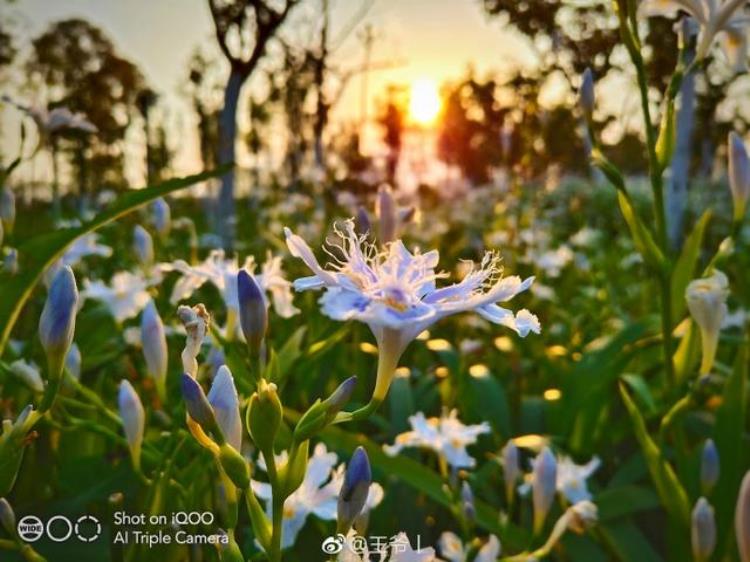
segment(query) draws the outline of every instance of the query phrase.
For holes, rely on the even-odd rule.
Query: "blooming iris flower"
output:
[[[192,266],[181,260],[161,265],[162,270],[177,270],[182,276],[175,284],[170,299],[173,305],[188,298],[206,282],[213,284],[220,292],[229,311],[236,315],[239,307],[236,278],[240,268],[236,258],[231,259],[225,258],[224,250],[213,250],[202,263]],[[248,257],[242,268],[251,273],[263,291],[269,293],[276,313],[283,318],[289,318],[300,311],[292,305],[291,283],[285,279],[281,266],[281,258],[269,255],[257,274],[255,261],[252,256]]]
[[[586,482],[589,477],[598,469],[601,463],[599,457],[593,457],[588,463],[581,465],[576,464],[570,457],[562,456],[557,459],[557,472],[556,485],[557,491],[565,497],[571,504],[575,504],[581,501],[591,500],[592,496],[588,489]]]
[[[84,280],[84,290],[81,295],[85,299],[92,299],[100,301],[105,304],[116,321],[120,323],[137,315],[150,301],[151,297],[147,289],[151,283],[142,276],[128,271],[121,271],[113,275],[109,285],[100,280],[92,281]]]
[[[428,448],[434,451],[454,469],[471,468],[475,466],[476,462],[467,452],[466,447],[476,442],[478,436],[491,431],[490,425],[486,422],[478,425],[465,425],[458,420],[456,410],[452,410],[447,416],[426,419],[423,413],[419,412],[408,419],[413,430],[397,435],[394,445],[387,445],[383,448],[388,455],[395,456],[405,448],[412,447]]]
[[[746,35],[748,20],[741,12],[747,0],[644,0],[640,7],[641,13],[647,16],[673,16],[679,11],[687,12],[699,25],[700,31],[695,60],[700,61],[706,56],[715,38],[720,36],[724,53],[738,72],[746,69],[747,49],[747,39]]]
[[[292,255],[303,260],[314,275],[294,280],[295,290],[326,289],[320,300],[323,313],[336,320],[355,319],[368,324],[378,343],[379,351],[378,375],[373,397],[375,406],[382,401],[389,387],[400,356],[408,345],[417,335],[442,318],[464,311],[475,311],[488,321],[506,326],[524,337],[530,332],[540,333],[540,325],[536,316],[524,308],[516,314],[495,304],[508,301],[531,286],[534,278],[502,277],[499,256],[492,252],[486,253],[479,267],[472,266],[461,282],[438,288],[436,281],[446,275],[435,271],[439,257],[437,249],[423,253],[411,253],[400,240],[392,241],[381,252],[363,236],[356,233],[353,219],[333,228],[341,241],[326,248],[333,261],[327,268],[321,266],[307,243],[287,228],[285,232],[287,244]]]

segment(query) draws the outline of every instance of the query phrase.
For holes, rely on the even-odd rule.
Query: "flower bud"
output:
[[[465,479],[462,484],[461,493],[461,506],[463,514],[468,520],[473,521],[476,517],[476,510],[474,500],[474,495],[468,482]]]
[[[346,469],[344,480],[339,494],[337,510],[337,532],[345,534],[349,531],[355,519],[361,512],[366,502],[372,481],[372,474],[369,459],[365,450],[360,446],[355,451]]]
[[[273,444],[282,421],[282,405],[277,393],[277,386],[273,383],[269,383],[264,379],[260,379],[258,389],[251,397],[246,416],[246,423],[248,432],[259,449],[266,456],[273,453]]]
[[[6,498],[0,498],[0,524],[3,528],[10,536],[15,537],[17,532],[16,516],[12,507]]]
[[[729,184],[733,200],[734,210],[734,219],[736,222],[741,221],[744,217],[747,202],[750,195],[750,163],[744,142],[741,137],[732,131],[728,137],[728,164]]]
[[[65,367],[70,375],[77,380],[79,380],[81,373],[82,357],[79,348],[75,342],[73,342],[66,356]]]
[[[595,107],[595,92],[593,74],[590,68],[586,68],[582,75],[581,80],[578,97],[579,104],[587,120],[590,120]]]
[[[371,232],[371,223],[369,215],[367,211],[363,206],[359,206],[357,212],[355,223],[356,230],[357,234],[361,235],[365,235]]]
[[[242,423],[240,412],[239,399],[231,371],[226,365],[222,365],[218,370],[207,397],[208,401],[213,409],[216,420],[227,442],[237,451],[241,451],[242,445]]]
[[[750,471],[748,471],[743,478],[738,497],[735,514],[735,531],[738,548],[740,556],[740,562],[750,562]]]
[[[713,552],[716,545],[716,528],[714,514],[714,510],[705,498],[701,497],[697,502],[692,512],[691,523],[691,540],[693,556],[696,562],[704,562],[708,560]]]
[[[534,532],[537,534],[541,532],[555,496],[556,489],[557,467],[556,459],[548,447],[544,447],[534,461],[533,466],[533,472],[532,495],[534,510]]]
[[[188,413],[192,419],[202,427],[206,431],[216,431],[217,425],[213,410],[200,384],[192,377],[188,373],[183,373],[181,377],[181,389]],[[217,440],[223,442],[223,435],[217,435]]]
[[[13,248],[9,248],[7,253],[3,261],[3,270],[7,273],[12,276],[17,274],[19,269],[18,262],[18,253],[17,249]]]
[[[158,234],[162,237],[168,236],[171,226],[171,211],[168,203],[161,197],[154,201],[152,208],[152,214],[153,224]]]
[[[299,443],[308,439],[326,427],[332,421],[350,399],[357,383],[357,376],[352,376],[341,383],[333,393],[324,401],[317,400],[303,415],[298,422],[294,431],[294,438]]]
[[[568,508],[569,519],[568,520],[568,529],[576,533],[581,534],[596,524],[598,520],[598,508],[594,503],[588,500],[583,500],[574,504]]]
[[[519,451],[513,441],[509,440],[502,451],[502,462],[503,474],[506,490],[506,498],[509,503],[513,502],[515,495],[516,483],[521,474],[519,455]]]
[[[142,348],[148,375],[154,379],[157,390],[162,400],[166,398],[166,380],[168,361],[168,355],[166,337],[163,323],[153,300],[150,300],[144,310],[141,321],[141,336]]]
[[[717,483],[720,473],[720,461],[718,451],[712,439],[707,439],[702,450],[701,461],[700,481],[703,494],[708,495]]]
[[[379,223],[379,241],[381,245],[385,244],[395,239],[397,235],[397,208],[390,185],[384,184],[379,187],[376,202],[376,212]]]
[[[186,331],[186,340],[185,347],[181,355],[184,371],[193,377],[197,376],[198,369],[197,356],[200,352],[201,346],[209,329],[210,323],[210,315],[203,304],[201,303],[191,308],[187,306],[182,305],[178,307],[177,314],[184,326]]]
[[[2,221],[5,231],[10,235],[13,231],[16,215],[16,205],[15,196],[12,190],[8,187],[5,187],[0,190],[0,221]]]
[[[133,238],[133,248],[137,259],[141,266],[146,267],[154,263],[154,253],[153,240],[149,232],[140,225],[136,225],[134,229]]]
[[[53,278],[39,322],[39,336],[47,357],[49,369],[50,380],[56,380],[61,375],[65,359],[73,339],[75,328],[76,314],[79,296],[74,275],[70,267],[66,266],[61,268]]]
[[[136,392],[130,383],[126,380],[122,380],[120,384],[118,395],[118,406],[125,434],[129,447],[134,466],[138,468],[140,464],[141,449],[142,445],[145,423],[145,413],[141,402]]]
[[[237,290],[239,305],[240,322],[242,331],[251,353],[255,358],[260,355],[268,324],[268,315],[264,294],[253,275],[242,269],[237,275]]]
[[[237,450],[233,446],[228,443],[224,443],[219,449],[219,460],[225,472],[236,486],[241,489],[247,489],[250,485],[250,475],[247,462]]]
[[[34,365],[22,360],[15,360],[10,366],[10,371],[15,375],[27,386],[33,391],[37,393],[41,393],[44,392],[44,384],[38,368]]]
[[[686,297],[688,308],[693,318],[700,328],[702,348],[702,359],[700,373],[704,375],[709,374],[713,365],[717,349],[720,329],[727,312],[728,280],[722,272],[715,270],[711,277],[691,281],[686,288]]]

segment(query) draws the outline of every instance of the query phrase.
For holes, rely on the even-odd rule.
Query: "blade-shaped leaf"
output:
[[[4,349],[14,325],[22,309],[45,270],[64,254],[65,250],[79,238],[115,220],[160,197],[214,177],[218,177],[228,170],[228,165],[215,170],[181,178],[172,179],[155,186],[130,191],[121,197],[95,218],[79,227],[57,230],[37,236],[18,247],[19,265],[19,273],[12,277],[2,279],[2,298],[0,302],[0,355]]]
[[[630,200],[623,193],[618,191],[618,200],[622,214],[629,228],[636,248],[643,258],[645,262],[653,268],[659,270],[663,267],[664,261],[664,257],[661,251],[655,242],[651,233],[642,221],[631,204]]]

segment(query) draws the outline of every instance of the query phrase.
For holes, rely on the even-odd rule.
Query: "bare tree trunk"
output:
[[[219,165],[235,162],[235,144],[237,129],[236,117],[240,93],[247,75],[232,67],[224,94],[224,104],[219,117]],[[218,205],[217,227],[222,238],[225,249],[230,250],[234,244],[236,225],[235,192],[234,186],[235,180],[235,173],[233,168],[222,176]]]
[[[50,155],[52,167],[52,211],[54,220],[59,220],[61,216],[61,207],[59,183],[58,151],[58,144],[57,139],[53,137],[51,143]]]
[[[321,31],[319,58],[315,62],[315,83],[317,94],[316,119],[314,125],[314,151],[316,167],[321,170],[325,170],[325,160],[323,140],[323,135],[328,119],[328,114],[330,107],[325,98],[324,88],[325,76],[328,53],[328,29],[329,25],[328,8],[329,5],[328,0],[323,0],[322,4],[323,16],[323,21]]]
[[[688,182],[692,151],[692,138],[694,125],[695,107],[695,75],[691,73],[684,77],[680,92],[680,105],[677,116],[676,145],[671,167],[672,177],[668,184],[666,200],[667,206],[667,220],[669,240],[672,248],[679,248],[681,244],[688,191]]]

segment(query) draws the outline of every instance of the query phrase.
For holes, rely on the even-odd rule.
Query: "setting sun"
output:
[[[413,82],[410,89],[410,99],[409,112],[411,119],[417,123],[424,125],[431,124],[435,120],[439,113],[441,108],[441,102],[436,81],[429,79],[420,79]]]

